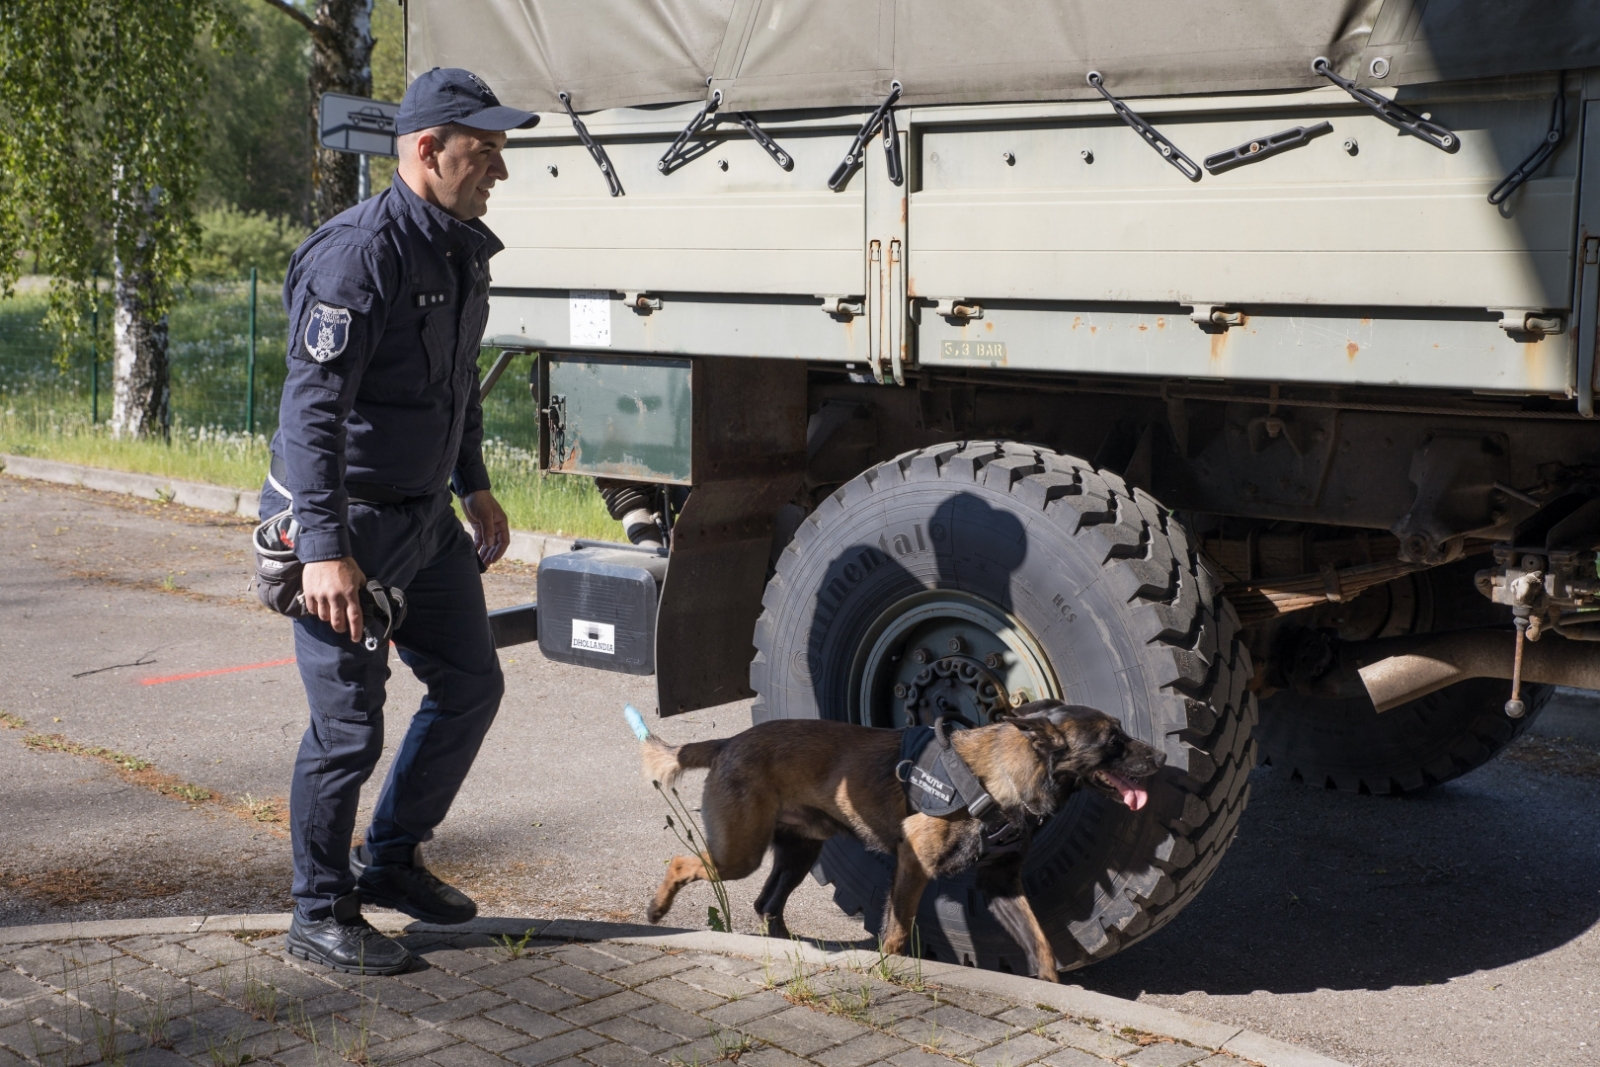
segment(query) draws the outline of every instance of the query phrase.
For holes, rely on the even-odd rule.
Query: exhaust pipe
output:
[[[1384,712],[1471,677],[1512,679],[1515,637],[1511,631],[1471,630],[1446,633],[1415,635],[1344,645],[1341,658],[1357,667],[1359,677],[1378,712]],[[1600,649],[1591,644],[1551,636],[1542,641],[1524,643],[1521,680],[1585,689],[1600,689]]]

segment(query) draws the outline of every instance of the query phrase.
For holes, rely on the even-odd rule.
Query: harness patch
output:
[[[919,766],[914,766],[911,771],[909,781],[913,788],[921,790],[933,796],[941,804],[948,804],[955,796],[953,786],[938,779]]]
[[[965,809],[968,803],[952,781],[941,757],[944,750],[935,742],[935,732],[931,727],[915,726],[903,731],[898,775],[906,788],[913,807],[921,813],[937,817],[943,817]]]
[[[331,306],[318,302],[309,315],[304,337],[305,348],[312,359],[319,363],[325,363],[341,354],[348,345],[350,331],[349,327],[353,317],[350,310]]]

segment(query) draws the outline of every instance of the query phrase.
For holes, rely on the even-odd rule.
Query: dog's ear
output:
[[[1022,732],[1036,752],[1049,762],[1052,752],[1061,747],[1061,741],[1050,719],[1043,715],[1012,716],[1004,720]]]

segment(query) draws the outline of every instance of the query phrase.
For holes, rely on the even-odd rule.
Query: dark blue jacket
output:
[[[459,495],[490,488],[481,453],[482,427],[477,357],[488,310],[489,259],[504,246],[481,221],[461,222],[415,195],[397,175],[390,189],[338,215],[311,235],[290,259],[283,296],[290,326],[287,376],[281,397],[279,429],[271,444],[301,528],[296,549],[304,563],[350,556],[346,482],[371,483],[408,496],[429,496],[450,484]]]

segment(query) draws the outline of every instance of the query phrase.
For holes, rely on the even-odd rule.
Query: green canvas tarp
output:
[[[1084,83],[1088,70],[1100,70],[1114,93],[1130,97],[1299,88],[1327,83],[1310,72],[1313,58],[1326,55],[1340,73],[1376,88],[1600,66],[1600,0],[942,0],[407,0],[408,66],[413,76],[434,66],[464,66],[483,76],[507,104],[544,111],[561,110],[556,94],[566,90],[579,111],[705,99],[709,82],[724,93],[724,109],[757,110],[875,105],[895,79],[904,85],[903,105],[1079,99],[1098,95]]]

